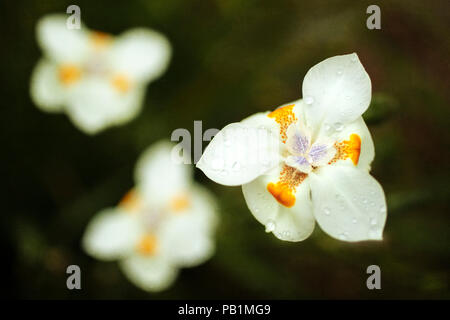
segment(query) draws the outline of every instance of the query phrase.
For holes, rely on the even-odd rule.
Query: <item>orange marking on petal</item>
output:
[[[81,76],[81,69],[75,65],[71,64],[66,64],[59,67],[59,78],[62,84],[67,86],[72,84],[79,80]]]
[[[291,207],[295,205],[296,199],[295,195],[296,187],[302,183],[307,176],[307,174],[303,173],[292,167],[285,165],[280,173],[280,177],[278,183],[270,183],[267,185],[267,189],[278,202],[286,207]]]
[[[122,75],[119,74],[119,75],[114,76],[111,81],[114,88],[121,93],[125,93],[129,90],[130,86],[130,82],[128,78],[126,76]]]
[[[142,200],[135,190],[133,189],[128,192],[124,196],[119,203],[119,206],[129,212],[134,212],[138,210],[142,207]]]
[[[152,234],[147,234],[142,237],[137,245],[137,250],[140,254],[145,255],[153,255],[156,251],[157,246],[157,242],[156,237]]]
[[[112,40],[112,36],[106,33],[98,31],[93,31],[90,35],[90,39],[95,49],[98,50],[104,49],[106,47],[110,44]]]
[[[279,183],[273,184],[275,183],[270,183],[267,185],[267,189],[278,202],[286,207],[292,207],[295,203],[296,199],[294,195],[293,194],[293,190],[289,188],[286,184],[278,182]]]
[[[180,194],[171,199],[170,203],[170,207],[174,212],[179,213],[187,209],[190,205],[190,201],[189,197],[185,194]]]
[[[335,143],[335,147],[337,151],[335,157],[328,163],[330,164],[334,163],[339,160],[344,160],[350,158],[355,166],[358,164],[361,150],[361,138],[356,134],[350,134],[349,140],[345,140],[339,143]]]
[[[294,104],[290,105],[288,105],[281,108],[277,109],[270,113],[268,115],[269,118],[274,118],[274,119],[280,126],[280,133],[282,141],[284,144],[286,142],[287,138],[286,132],[288,128],[292,123],[297,121],[298,120],[295,115],[293,111]]]

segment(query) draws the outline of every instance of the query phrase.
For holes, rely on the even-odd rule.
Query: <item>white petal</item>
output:
[[[306,155],[311,143],[311,137],[308,131],[300,128],[295,122],[289,126],[286,132],[287,136],[286,144],[287,148],[291,154],[296,155]]]
[[[106,260],[115,260],[131,254],[134,250],[142,231],[141,227],[135,215],[124,212],[117,209],[106,209],[97,214],[88,225],[82,240],[84,250],[89,254],[99,259]]]
[[[190,188],[190,193],[192,202],[191,205],[187,211],[186,214],[191,216],[195,223],[204,233],[211,234],[215,231],[219,218],[217,212],[218,210],[217,205],[217,201],[213,194],[207,189],[197,184],[193,184]]]
[[[371,98],[371,82],[369,77],[357,56],[354,52],[353,54],[331,57],[319,63],[310,69],[304,78],[302,90],[303,92],[303,100],[306,104],[305,113],[308,125],[317,130],[322,123],[335,127],[339,127],[355,120],[368,108]]]
[[[150,257],[146,257],[138,255],[136,255],[121,261],[120,265],[124,273],[133,284],[145,291],[160,291],[169,287],[174,281],[178,273],[177,269],[166,260],[160,256]]]
[[[239,123],[233,123],[228,125],[219,132],[208,145],[196,166],[203,171],[211,180],[224,185],[233,186],[244,184],[249,182],[278,164],[280,160],[279,153],[280,144],[277,136],[267,129],[250,126]]]
[[[311,172],[312,168],[311,165],[305,157],[301,156],[288,156],[285,161],[285,163],[289,166],[297,169],[302,172],[307,173]]]
[[[56,65],[43,58],[37,65],[34,70],[31,79],[31,97],[37,106],[44,111],[51,112],[58,112],[62,110],[65,102],[66,94],[66,89],[61,84],[58,77],[58,69]]]
[[[154,203],[166,204],[175,196],[189,190],[191,181],[191,167],[185,164],[176,162],[172,157],[172,148],[176,145],[166,141],[160,141],[147,149],[138,160],[135,171],[135,178],[139,189],[145,198],[150,200]]]
[[[89,134],[94,134],[104,129],[109,126],[122,124],[132,119],[139,113],[142,103],[144,92],[140,87],[136,87],[124,93],[118,92],[111,84],[108,78],[101,77],[90,77],[84,79],[77,87],[72,90],[68,96],[68,100],[67,111],[72,120],[80,129]]]
[[[342,165],[340,166],[329,166],[323,167],[316,173],[311,173],[310,176],[313,206],[314,206],[314,214],[319,224],[323,230],[331,236],[338,239],[348,241],[381,240],[386,218],[386,203],[383,190],[379,183],[364,170],[357,169],[351,166]]]
[[[265,112],[260,112],[252,115],[240,121],[241,124],[249,127],[260,128],[264,128],[269,130],[276,134],[280,131],[276,123],[273,119],[268,117],[269,111]]]
[[[65,63],[70,62],[74,63],[84,61],[89,50],[87,28],[82,25],[80,29],[68,29],[66,23],[68,16],[62,15],[48,15],[39,20],[37,27],[37,38],[40,45],[44,51],[47,57],[61,63]]]
[[[192,219],[188,213],[183,213],[178,216],[172,216],[163,223],[160,231],[161,249],[170,261],[179,266],[191,267],[192,266],[198,265],[210,258],[214,250],[214,244],[208,232],[200,225],[196,224],[196,219]]]
[[[160,234],[162,249],[171,261],[179,266],[192,266],[197,265],[210,258],[214,250],[214,243],[212,237],[216,227],[218,218],[215,200],[210,192],[206,189],[197,185],[193,185],[188,194],[189,207],[185,210],[180,212],[176,211],[171,212],[164,223],[161,227]]]
[[[296,198],[296,202],[294,206],[290,208],[285,207],[276,201],[272,194],[268,192],[267,187],[269,182],[275,183],[278,178],[279,169],[275,169],[269,174],[263,175],[251,182],[242,186],[244,196],[248,207],[256,219],[265,226],[267,232],[272,232],[277,238],[287,241],[301,241],[310,236],[314,229],[315,221],[312,211],[311,203],[309,195],[309,184],[308,179],[304,180],[301,185],[297,187]]]
[[[170,44],[166,38],[160,33],[146,29],[133,29],[120,36],[114,43],[110,53],[111,62],[116,72],[121,73],[129,74],[138,81],[149,81],[158,77],[164,72],[167,67],[171,53],[171,49]]]

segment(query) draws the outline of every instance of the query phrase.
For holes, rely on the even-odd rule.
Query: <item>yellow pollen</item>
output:
[[[106,47],[110,44],[112,40],[112,36],[106,33],[98,31],[95,31],[90,34],[90,39],[95,49],[98,50],[104,49]]]
[[[131,189],[130,191],[126,193],[119,203],[119,207],[123,208],[125,211],[130,212],[135,212],[139,210],[141,208],[142,204],[142,200],[134,189]]]
[[[115,89],[121,93],[125,93],[129,90],[130,86],[130,82],[126,76],[120,74],[115,76],[112,79],[112,84]]]
[[[62,84],[66,85],[70,85],[74,83],[80,79],[81,75],[81,69],[76,66],[71,64],[67,64],[59,67],[59,78]]]
[[[295,205],[296,199],[294,194],[298,185],[300,185],[307,176],[307,174],[299,171],[292,167],[285,165],[281,171],[279,181],[276,183],[270,183],[267,185],[267,189],[277,201],[281,204],[286,207],[291,207]]]
[[[330,164],[334,163],[339,160],[344,160],[350,158],[355,166],[358,164],[361,150],[361,140],[358,134],[350,134],[349,140],[345,140],[339,143],[335,143],[335,147],[337,151],[335,157],[328,163]]]
[[[152,255],[156,252],[157,242],[156,237],[152,234],[145,234],[140,240],[137,246],[137,250],[140,254],[145,255]]]
[[[185,210],[186,209],[190,206],[190,201],[189,197],[185,194],[181,194],[177,196],[173,197],[170,203],[170,207],[174,212],[178,213]]]
[[[293,111],[294,104],[290,105],[288,105],[281,108],[277,109],[270,113],[268,115],[269,118],[274,118],[274,119],[280,126],[280,135],[283,143],[285,143],[287,139],[286,131],[290,125],[298,120],[295,115]]]

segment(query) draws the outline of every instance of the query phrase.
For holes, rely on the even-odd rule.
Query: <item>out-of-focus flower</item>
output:
[[[148,291],[158,291],[167,288],[174,280],[180,267],[190,267],[198,265],[209,259],[214,250],[213,234],[217,223],[215,200],[207,190],[196,184],[192,180],[190,167],[182,164],[175,164],[171,158],[172,143],[160,142],[148,149],[138,161],[135,172],[136,187],[126,194],[117,207],[104,210],[97,214],[89,224],[83,238],[83,246],[86,252],[100,260],[119,260],[121,268],[129,279],[137,286]]]
[[[137,115],[141,107],[146,84],[160,76],[166,70],[171,54],[170,44],[164,36],[152,30],[141,28],[130,30],[117,37],[104,33],[90,30],[83,25],[78,29],[68,29],[66,25],[67,16],[59,15],[50,15],[42,18],[37,24],[37,39],[45,55],[36,66],[31,79],[31,95],[38,108],[48,112],[66,112],[78,128],[87,133],[93,134],[109,126],[123,124]]]
[[[324,60],[310,69],[306,75],[302,87],[303,99],[281,106],[272,112],[258,113],[238,123],[229,124],[218,133],[208,146],[197,165],[209,178],[224,185],[242,185],[243,193],[248,206],[255,218],[279,239],[289,241],[302,241],[311,234],[317,221],[323,230],[331,236],[344,241],[381,240],[386,218],[386,204],[383,189],[368,172],[375,153],[372,138],[361,116],[368,107],[371,99],[371,81],[355,53],[347,55],[337,56]]]

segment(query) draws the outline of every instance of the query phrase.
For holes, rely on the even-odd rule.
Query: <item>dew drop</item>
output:
[[[327,207],[326,206],[323,210],[325,215],[328,216],[332,213],[331,212],[329,208]]]
[[[351,62],[356,62],[357,60],[357,56],[356,55],[352,55],[351,60]]]
[[[347,238],[346,234],[342,233],[339,235],[339,238],[342,240],[346,240]]]
[[[268,233],[269,233],[275,230],[276,226],[275,222],[273,220],[269,220],[266,224],[265,228],[265,232]]]
[[[337,73],[338,76],[342,76],[343,72],[342,70],[338,70]]]
[[[238,171],[239,170],[241,166],[240,166],[239,162],[235,161],[237,162],[235,162],[232,164],[232,168],[234,171]]]
[[[363,204],[367,204],[367,199],[363,199],[362,203],[363,201]]]
[[[373,226],[377,224],[377,220],[374,218],[373,217],[370,221],[370,224]]]
[[[308,106],[309,105],[313,104],[314,100],[312,97],[308,96],[309,97],[305,97],[305,102]]]
[[[288,239],[290,238],[290,232],[288,231],[284,231],[282,234],[283,238]]]
[[[386,212],[386,208],[384,205],[380,207],[380,211],[381,213],[385,213]]]
[[[355,224],[357,223],[357,219],[355,217],[353,220],[352,218],[352,223]]]
[[[341,132],[343,128],[343,124],[339,122],[335,122],[337,123],[334,123],[334,126],[335,130],[339,132],[340,130]]]

